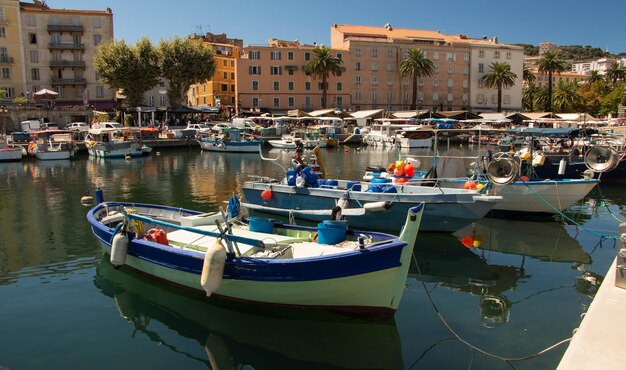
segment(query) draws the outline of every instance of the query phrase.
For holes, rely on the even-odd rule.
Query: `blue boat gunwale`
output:
[[[344,277],[399,267],[402,250],[409,244],[392,235],[376,232],[347,230],[349,234],[369,236],[383,240],[364,249],[348,250],[344,253],[293,259],[263,259],[247,257],[227,257],[224,273],[224,277],[228,279],[283,282],[306,281]],[[136,258],[165,267],[197,275],[201,274],[204,253],[199,251],[186,250],[135,238],[130,241],[128,254]],[[113,206],[125,205],[137,207],[148,207],[191,214],[202,214],[202,212],[175,207],[137,203],[115,202],[107,202],[95,206],[88,212],[87,217],[95,236],[103,243],[111,245],[114,229],[106,226],[96,220],[94,214],[106,205]],[[312,231],[317,229],[303,226],[278,224],[284,228]],[[422,205],[412,208],[413,212],[418,212]]]

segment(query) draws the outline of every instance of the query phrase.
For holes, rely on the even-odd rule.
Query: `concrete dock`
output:
[[[581,369],[626,369],[626,360],[624,356],[624,333],[626,333],[626,290],[615,286],[616,270],[616,258],[606,275],[600,287],[560,363],[558,369],[564,370]]]

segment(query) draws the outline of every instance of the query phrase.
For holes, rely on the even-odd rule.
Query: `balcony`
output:
[[[61,32],[79,33],[83,33],[85,28],[81,25],[48,25],[47,28],[48,32],[56,32],[63,33]]]
[[[50,63],[50,67],[55,68],[66,68],[64,67],[73,68],[80,68],[84,69],[85,67],[85,63],[86,62],[82,61],[63,60],[59,61],[51,61]]]
[[[13,62],[13,57],[8,56],[4,55],[0,56],[0,64],[12,64]]]
[[[66,43],[60,42],[62,43],[50,43],[49,45],[49,49],[71,50],[84,50],[84,44],[80,44],[71,42],[70,43]]]
[[[68,79],[52,78],[52,85],[86,85],[86,79],[84,78],[72,78]]]

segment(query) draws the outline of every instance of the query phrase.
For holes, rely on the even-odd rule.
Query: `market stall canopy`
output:
[[[351,117],[359,119],[360,118],[378,118],[382,115],[383,109],[377,109],[373,110],[363,110],[355,112],[350,114]]]
[[[582,122],[587,121],[594,121],[598,120],[594,117],[586,113],[558,113],[557,116],[565,120],[570,121]]]
[[[179,113],[183,114],[190,113],[199,113],[199,110],[194,109],[194,108],[183,105],[176,105],[176,106],[169,108],[168,111],[170,113]]]
[[[482,118],[478,115],[464,110],[461,110],[457,111],[438,111],[437,114],[447,118],[455,119],[459,120],[476,119]]]
[[[521,114],[526,117],[527,120],[534,120],[544,118],[558,118],[556,115],[551,112],[537,112],[531,113],[525,112]]]
[[[293,110],[289,110],[288,112],[288,116],[291,117],[305,117],[309,116],[309,114],[299,109],[295,109]]]
[[[402,111],[393,113],[392,115],[397,118],[417,118],[421,119],[430,118],[441,118],[445,117],[435,112],[431,112],[430,110],[416,110],[414,111]]]
[[[33,98],[36,100],[50,100],[55,99],[58,95],[58,93],[54,91],[46,89],[41,89],[33,94]]]

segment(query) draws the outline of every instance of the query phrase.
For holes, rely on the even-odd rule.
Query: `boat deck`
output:
[[[582,322],[572,340],[557,369],[612,369],[624,368],[626,364],[623,353],[623,335],[626,330],[626,321],[624,315],[626,308],[626,290],[615,286],[616,269],[614,261],[606,275]]]

